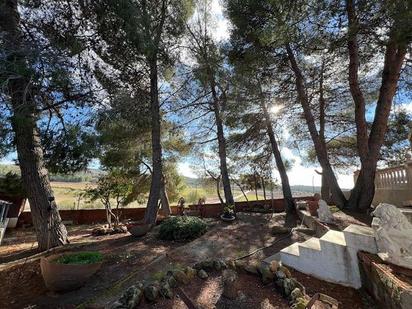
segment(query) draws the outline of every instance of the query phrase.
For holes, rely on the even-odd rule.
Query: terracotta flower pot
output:
[[[76,289],[84,285],[87,280],[98,271],[103,262],[99,262],[90,264],[61,264],[54,261],[64,254],[57,254],[41,258],[40,263],[42,275],[47,288],[52,291],[67,291]]]
[[[140,237],[145,235],[149,232],[152,227],[152,224],[131,224],[127,225],[128,230],[132,235],[136,237]]]
[[[318,207],[319,209],[318,201],[309,201],[307,202],[308,208],[308,210],[311,216],[316,216],[318,215],[317,212]]]

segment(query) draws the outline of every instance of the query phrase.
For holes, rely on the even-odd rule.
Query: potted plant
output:
[[[45,284],[48,289],[56,292],[73,290],[83,286],[88,279],[99,270],[103,261],[103,255],[99,252],[78,252],[72,253],[57,254],[41,258],[40,263],[41,271]]]
[[[224,211],[222,215],[220,216],[223,221],[228,222],[234,221],[236,218],[234,210],[234,205],[227,205],[224,207]]]

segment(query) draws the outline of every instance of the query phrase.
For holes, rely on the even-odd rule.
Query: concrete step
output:
[[[299,243],[295,243],[283,249],[279,252],[281,261],[286,265],[290,266],[297,269],[298,270],[302,270],[299,266],[300,262],[299,264],[300,259],[299,258],[300,254],[299,250]]]
[[[373,254],[377,253],[377,248],[373,229],[369,227],[352,224],[346,228],[343,232],[348,248],[354,249],[358,251],[363,250],[361,251],[366,251]]]

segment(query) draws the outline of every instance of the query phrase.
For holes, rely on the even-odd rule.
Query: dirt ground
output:
[[[73,244],[83,244],[83,248],[70,250],[98,250],[104,253],[105,259],[101,269],[79,290],[62,294],[55,294],[47,292],[42,279],[38,260],[15,266],[0,265],[0,276],[8,279],[1,281],[0,308],[73,308],[79,305],[101,307],[120,296],[125,289],[138,281],[151,281],[178,265],[191,265],[197,261],[209,258],[238,258],[265,246],[271,246],[244,259],[258,261],[277,252],[291,243],[308,239],[307,235],[295,232],[287,237],[283,235],[271,236],[271,227],[284,224],[284,216],[280,214],[272,216],[268,214],[239,214],[238,220],[230,225],[216,220],[209,220],[208,233],[190,243],[181,243],[157,240],[157,227],[141,239],[136,239],[128,234],[94,237],[89,235],[93,226],[72,227],[69,231]],[[287,308],[287,302],[271,287],[262,287],[259,279],[246,275],[240,275],[241,291],[245,296],[242,303],[231,303],[220,297],[221,287],[219,274],[214,274],[205,281],[198,279],[189,286],[184,287],[184,291],[202,308]],[[341,303],[341,308],[362,308],[362,295],[356,290],[327,283],[293,271],[294,276],[304,284],[309,295],[322,292],[338,299]],[[31,249],[34,239],[33,233],[26,230],[7,235],[6,246],[0,247],[0,263],[8,262],[14,258],[29,255],[26,250]],[[155,304],[145,304],[146,308],[186,308],[180,298],[176,297],[172,300],[164,300]]]

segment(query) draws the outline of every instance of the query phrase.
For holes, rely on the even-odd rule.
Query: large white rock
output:
[[[405,216],[396,206],[388,204],[380,203],[372,213],[373,217],[372,226],[378,248],[378,255],[385,261],[401,266],[412,269],[412,225]]]
[[[317,209],[319,219],[321,222],[328,223],[332,223],[333,221],[333,215],[330,210],[328,204],[323,200],[319,200],[318,204],[319,206],[318,211]]]

